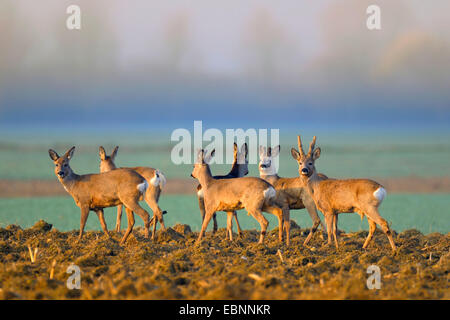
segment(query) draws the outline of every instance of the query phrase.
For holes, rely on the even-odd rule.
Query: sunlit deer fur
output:
[[[262,211],[271,213],[277,216],[279,223],[279,240],[282,241],[283,236],[282,232],[283,228],[283,222],[289,224],[289,220],[285,220],[281,206],[277,204],[275,199],[276,191],[268,182],[256,177],[246,177],[227,179],[214,179],[212,175],[208,164],[212,156],[214,156],[214,150],[207,156],[204,150],[200,150],[191,175],[198,180],[202,187],[204,193],[205,215],[200,233],[198,239],[200,241],[213,215],[217,211],[224,211],[228,212],[242,209],[246,209],[259,223],[261,227],[261,231],[259,243],[263,243],[268,224],[267,219],[263,216]],[[231,229],[227,225],[227,232],[231,233]]]
[[[128,223],[128,227],[125,234],[121,240],[121,244],[125,243],[134,226],[134,217],[133,212],[135,212],[143,219],[145,228],[145,236],[149,238],[149,231],[150,221],[149,214],[138,203],[140,197],[144,194],[148,187],[148,184],[144,178],[136,172],[128,169],[119,169],[104,173],[80,175],[75,174],[70,167],[69,162],[72,159],[75,147],[71,147],[61,158],[53,149],[49,149],[49,154],[55,165],[54,171],[58,179],[66,190],[73,198],[77,206],[80,207],[81,214],[79,240],[81,240],[90,210],[96,212],[101,223],[102,228],[105,234],[109,236],[104,217],[103,209],[107,207],[111,207],[123,204],[126,208]]]
[[[376,224],[380,225],[383,231],[388,237],[392,250],[396,250],[389,225],[379,214],[378,208],[387,193],[383,186],[376,182],[368,179],[333,179],[321,180],[318,175],[315,168],[315,161],[320,157],[321,151],[320,147],[315,149],[316,136],[314,136],[306,156],[302,156],[303,153],[300,136],[298,136],[298,145],[300,153],[292,147],[291,151],[292,155],[297,161],[299,166],[299,173],[307,185],[308,190],[315,202],[318,209],[324,214],[327,226],[328,236],[328,243],[331,244],[331,235],[333,235],[336,248],[338,248],[337,229],[338,214],[355,212],[368,218],[369,224],[369,234],[362,248],[366,248],[370,242],[376,229]]]
[[[161,210],[158,204],[159,199],[162,189],[166,183],[166,179],[162,172],[156,169],[148,167],[132,167],[130,168],[125,168],[136,172],[146,179],[148,187],[144,197],[146,202],[152,210],[154,214],[150,222],[153,226],[152,238],[154,239],[155,235],[156,227],[158,220],[161,224],[162,231],[165,227],[163,217],[166,212]],[[115,160],[119,148],[117,145],[109,157],[102,146],[99,147],[100,163],[100,172],[107,172],[116,169]],[[122,213],[122,205],[118,205],[115,231],[120,232],[121,219]]]
[[[260,177],[273,185],[277,192],[277,198],[279,203],[283,204],[283,210],[298,209],[306,208],[310,216],[313,223],[309,233],[303,244],[307,245],[320,224],[323,225],[317,211],[314,201],[309,194],[305,183],[301,177],[283,178],[278,176],[274,159],[279,155],[280,149],[280,144],[274,148],[260,146],[259,151],[260,160],[258,168],[259,168]],[[326,175],[318,174],[323,179],[327,179]]]
[[[247,143],[243,143],[240,152],[236,143],[234,143],[234,155],[232,167],[230,171],[227,175],[217,175],[212,178],[217,179],[228,179],[233,178],[242,177],[248,174],[248,150]],[[203,222],[205,215],[205,209],[204,205],[203,192],[201,184],[197,185],[197,194],[202,220]],[[238,235],[241,236],[242,235],[242,231],[239,224],[236,211],[227,212],[227,224],[231,224],[231,231],[232,229],[232,219],[234,216],[238,231]],[[217,231],[218,225],[217,227],[216,212],[213,215],[213,234]],[[226,233],[226,238],[232,241],[232,231]]]

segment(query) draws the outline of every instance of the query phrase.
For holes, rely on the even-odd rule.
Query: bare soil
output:
[[[111,231],[112,239],[100,232],[87,232],[81,242],[77,241],[78,231],[59,232],[42,220],[27,230],[14,225],[0,229],[0,298],[5,299],[450,299],[449,275],[450,259],[450,234],[435,233],[424,235],[416,230],[408,230],[394,235],[398,250],[394,255],[384,234],[377,230],[372,243],[366,251],[362,247],[367,231],[350,234],[340,234],[340,249],[325,245],[321,234],[317,233],[308,247],[302,246],[308,231],[292,224],[292,244],[288,247],[278,242],[276,229],[268,233],[264,246],[257,243],[259,233],[255,230],[244,231],[243,237],[230,242],[225,239],[225,230],[221,229],[214,235],[208,232],[204,241],[199,244],[194,243],[198,234],[191,232],[188,225],[177,225],[164,231],[157,231],[157,240],[144,239],[142,228],[137,228],[124,246],[119,246],[120,234]],[[381,289],[368,290],[366,283],[368,278],[367,269],[369,265],[378,265],[381,271]],[[67,289],[66,282],[70,275],[65,271],[73,263],[81,268],[81,289]],[[31,262],[28,247],[38,250],[35,263]],[[50,278],[53,260],[55,262],[53,279]]]

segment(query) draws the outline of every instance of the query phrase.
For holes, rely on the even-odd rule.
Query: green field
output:
[[[53,148],[61,154],[73,145],[77,146],[71,166],[75,172],[80,174],[98,172],[99,168],[98,145],[104,145],[109,153],[115,145],[121,146],[116,161],[118,166],[150,166],[161,169],[168,178],[189,178],[193,165],[174,165],[170,159],[171,148],[177,143],[170,141],[170,133],[153,133],[146,131],[116,132],[112,135],[108,132],[82,131],[78,130],[54,132],[35,131],[31,129],[27,131],[0,131],[0,179],[55,179],[53,164],[48,155],[48,149]],[[318,137],[318,144],[322,149],[321,157],[316,163],[317,170],[331,177],[403,177],[407,176],[434,177],[450,177],[450,135],[448,131],[423,133],[407,131],[403,132],[369,131],[355,135],[350,127],[347,132],[338,132],[313,130]],[[381,207],[382,215],[391,222],[394,229],[399,231],[415,227],[425,233],[436,231],[446,233],[450,231],[450,194],[390,194]],[[0,199],[0,226],[15,223],[25,227],[30,226],[39,219],[44,219],[60,230],[78,229],[79,223],[79,211],[70,197],[55,198]],[[195,196],[162,194],[161,207],[170,212],[165,217],[168,226],[178,223],[190,224],[194,230],[199,230],[200,218]],[[281,176],[298,176],[298,164],[291,158],[290,147],[296,147],[296,132],[280,131],[281,152],[279,172]],[[367,230],[367,221],[362,221],[357,214],[343,214],[339,218],[340,227],[346,231]],[[308,214],[303,210],[293,212],[292,217],[303,227],[310,225]],[[255,220],[241,211],[241,223],[244,228],[260,228]],[[230,164],[222,165],[212,165],[213,174],[223,174],[229,170]],[[99,229],[97,218],[93,213],[88,220],[87,229]],[[115,211],[109,208],[106,212],[108,224],[111,229],[115,221]],[[308,147],[312,130],[304,129],[304,146]],[[258,176],[257,164],[249,164],[250,176]],[[225,214],[218,214],[220,226],[225,226]],[[271,228],[276,225],[276,219],[268,214]],[[138,226],[143,223],[137,218]]]
[[[153,133],[144,132],[139,134],[118,134],[114,137],[99,133],[59,136],[30,133],[13,134],[0,131],[0,179],[56,179],[53,170],[53,165],[48,155],[48,148],[54,148],[60,155],[73,145],[77,147],[71,165],[74,171],[79,174],[98,172],[99,168],[98,146],[103,144],[110,153],[115,145],[121,146],[115,163],[119,166],[149,166],[161,169],[168,178],[185,178],[190,176],[192,165],[175,165],[170,160],[172,147],[177,143],[170,141],[170,133],[157,135]],[[316,165],[317,169],[331,177],[388,177],[417,176],[421,177],[450,176],[450,141],[448,132],[425,135],[411,134],[395,134],[373,132],[366,135],[356,135],[332,132],[318,132],[318,144],[322,149],[322,154]],[[279,172],[281,176],[298,176],[298,165],[290,156],[290,148],[297,145],[295,133],[280,131],[280,140],[282,147],[280,155],[280,168]],[[229,170],[230,164],[224,165],[212,165],[213,174],[223,174]],[[250,175],[257,176],[258,172],[256,164],[250,164]],[[305,136],[304,144],[306,149],[311,138],[311,133]]]
[[[392,226],[398,232],[409,229],[415,228],[425,233],[436,232],[447,233],[450,229],[450,196],[445,194],[390,194],[380,207],[381,214]],[[53,197],[49,198],[30,198],[0,199],[0,228],[10,224],[17,224],[23,227],[30,227],[37,221],[42,219],[54,225],[58,230],[63,231],[78,229],[80,216],[78,208],[70,197]],[[188,195],[163,195],[160,200],[160,207],[169,212],[164,216],[167,227],[179,223],[189,224],[193,230],[200,230],[201,220],[196,197]],[[368,230],[368,225],[365,218],[362,222],[358,214],[340,214],[339,219],[339,228],[346,231]],[[242,229],[259,229],[259,225],[252,217],[247,215],[245,210],[241,210],[238,215]],[[292,210],[291,217],[302,227],[310,227],[311,223],[309,216],[305,210]],[[87,230],[101,230],[96,214],[92,212],[87,221]],[[109,229],[113,229],[115,222],[116,208],[107,208],[105,214]],[[226,227],[226,214],[219,211],[218,216],[219,227]],[[277,226],[277,221],[275,217],[269,214],[265,214],[269,221],[269,229]],[[126,216],[124,212],[122,219],[122,227],[126,228]],[[136,225],[143,225],[142,220],[136,216]],[[148,209],[147,205],[143,203],[144,207]]]

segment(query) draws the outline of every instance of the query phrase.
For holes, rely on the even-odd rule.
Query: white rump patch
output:
[[[166,183],[166,179],[164,175],[159,170],[155,170],[155,174],[153,178],[150,181],[151,184],[155,187],[160,186],[161,190],[163,188]]]
[[[148,185],[147,181],[144,180],[144,182],[140,184],[137,185],[137,189],[143,194],[145,193],[148,187]]]
[[[197,193],[198,196],[202,198],[204,197],[203,189],[200,189]]]
[[[167,181],[166,177],[164,175],[161,171],[157,170],[156,171],[158,174],[160,179],[160,183],[159,185],[161,189],[164,187]]]
[[[373,194],[375,198],[379,200],[379,202],[382,202],[386,196],[387,194],[386,190],[382,187],[380,187],[376,190],[375,190]]]
[[[275,197],[276,196],[276,192],[274,188],[272,187],[270,187],[264,191],[264,198],[266,199],[270,199]]]

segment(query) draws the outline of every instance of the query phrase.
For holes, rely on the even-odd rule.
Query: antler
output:
[[[304,153],[301,141],[301,139],[300,135],[297,136],[298,140],[298,148],[301,156],[304,157]]]
[[[314,149],[316,140],[316,136],[314,136],[312,142],[310,144],[307,156],[311,156],[312,153]]]

